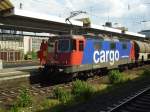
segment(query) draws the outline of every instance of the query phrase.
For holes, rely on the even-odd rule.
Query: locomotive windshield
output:
[[[62,39],[58,41],[58,51],[62,52],[66,52],[69,51],[70,47],[70,40],[68,39]]]

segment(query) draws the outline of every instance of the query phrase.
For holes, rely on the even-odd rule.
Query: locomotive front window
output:
[[[62,52],[66,52],[69,51],[70,46],[69,43],[70,45],[70,40],[68,39],[61,39],[63,40],[59,40],[58,43],[58,51]]]

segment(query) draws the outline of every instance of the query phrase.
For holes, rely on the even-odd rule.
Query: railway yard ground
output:
[[[11,76],[15,76],[29,74],[29,76],[22,77],[18,78],[14,78],[10,79],[0,80],[0,112],[10,111],[14,112],[19,112],[19,110],[21,110],[25,112],[30,112],[34,111],[41,112],[96,112],[109,111],[124,101],[138,93],[140,91],[148,87],[150,87],[150,75],[149,68],[150,70],[150,65],[145,65],[137,68],[133,68],[132,70],[126,70],[122,72],[122,74],[124,78],[122,82],[111,84],[113,83],[110,83],[108,75],[103,75],[91,77],[84,81],[82,81],[86,83],[94,88],[93,93],[89,95],[91,97],[87,98],[88,96],[83,98],[84,100],[77,100],[79,99],[83,99],[81,98],[83,97],[75,97],[75,96],[72,89],[74,86],[74,82],[78,82],[76,81],[65,82],[57,83],[45,83],[41,81],[44,74],[39,75],[38,68],[37,70],[38,67],[33,66],[28,68],[24,67],[20,67],[19,70],[9,68],[10,71],[7,70],[8,73],[5,72],[0,74],[1,79],[6,75]],[[57,96],[56,92],[57,88],[61,88],[66,92],[62,92],[63,96],[63,98]],[[21,100],[24,103],[28,102],[29,104],[28,106],[24,105],[20,106],[16,103]],[[18,71],[16,75],[12,75],[14,71]]]
[[[30,66],[35,66],[40,65],[39,60],[35,59],[36,60],[27,60],[19,61],[5,62],[4,60],[3,65],[4,70],[5,69],[10,68],[25,67]]]

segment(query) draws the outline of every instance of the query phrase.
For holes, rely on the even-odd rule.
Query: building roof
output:
[[[7,9],[12,9],[14,7],[12,3],[8,0],[0,0],[0,11],[9,10]]]
[[[3,25],[0,26],[1,27],[7,26],[11,28],[11,27],[14,28],[22,30],[26,30],[36,32],[53,32],[51,31],[58,32],[62,32],[64,31],[69,32],[72,27],[82,28],[83,26],[83,22],[74,20],[70,20],[72,24],[66,22],[65,18],[62,18],[54,16],[38,13],[33,12],[24,10],[22,9],[18,9],[14,7],[13,8],[13,3],[12,3],[8,0],[3,0],[0,2],[0,6],[6,6],[2,9],[1,7],[0,14],[1,12],[0,20]],[[101,32],[109,32],[111,33],[122,34],[137,37],[144,37],[146,36],[138,33],[135,33],[127,31],[124,31],[117,29],[104,26],[97,25],[93,24],[91,24],[90,28],[87,29],[90,31],[92,30],[94,33],[94,31]],[[7,6],[3,5],[5,4],[10,4]],[[7,10],[12,9],[9,11]],[[2,12],[4,13],[1,13]]]
[[[14,15],[19,16],[27,17],[32,18],[38,19],[42,20],[55,22],[60,23],[66,24],[65,18],[62,18],[55,16],[48,15],[39,13],[32,12],[18,9],[14,9]],[[79,21],[71,20],[71,22],[73,25],[82,26],[83,24],[83,23]]]
[[[139,31],[142,32],[150,32],[150,30],[141,30],[143,31]]]

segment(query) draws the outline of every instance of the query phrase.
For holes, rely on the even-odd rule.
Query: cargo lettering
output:
[[[94,63],[97,63],[95,64],[100,63],[109,62],[111,66],[112,65],[113,65],[115,61],[119,61],[119,51],[117,50],[113,51],[115,50],[109,50],[111,51],[107,50],[102,50],[100,51],[96,50],[98,51],[94,51],[93,58]]]

